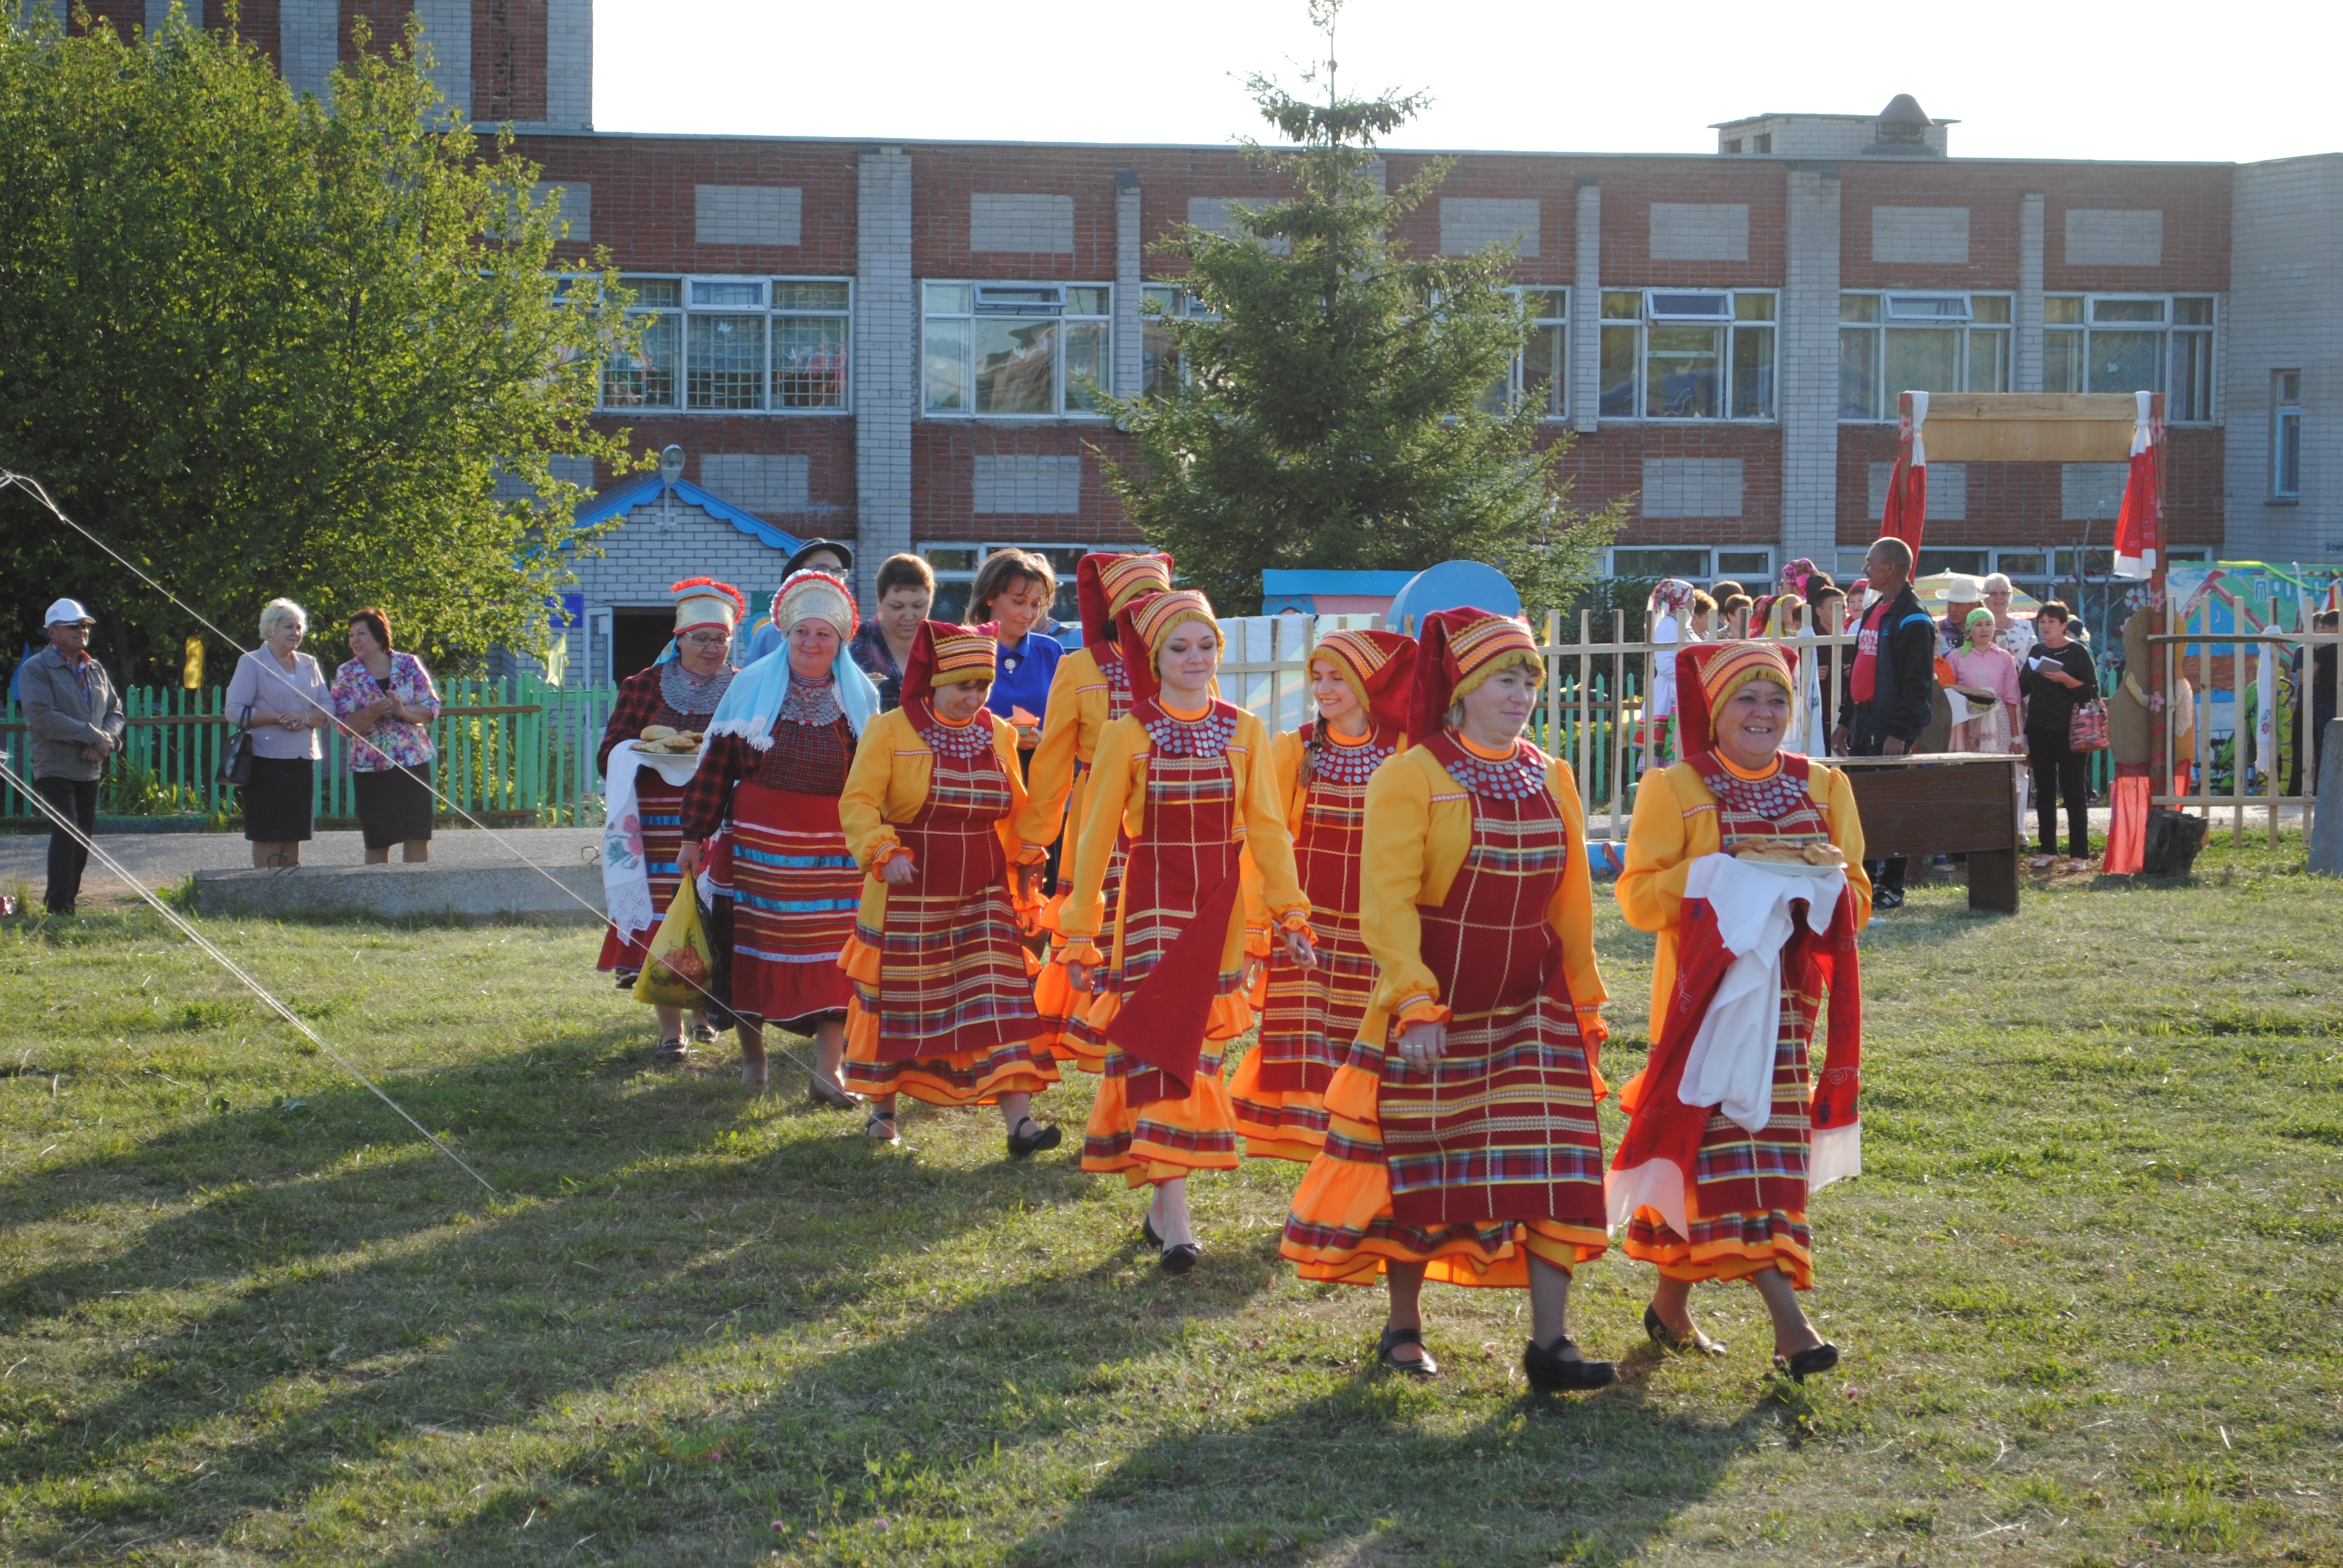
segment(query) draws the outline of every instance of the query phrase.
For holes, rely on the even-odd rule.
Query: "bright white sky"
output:
[[[1436,102],[1394,146],[1620,152],[1713,152],[1708,123],[1771,110],[1874,114],[1897,91],[1911,92],[1931,116],[1952,118],[1954,156],[2247,161],[2338,150],[2331,77],[2343,11],[2308,0],[2080,5],[2077,0],[1975,0],[1960,5],[1817,0],[1766,7],[1743,0],[1574,7],[1513,0],[1349,0],[1337,52],[1345,85],[1430,89]],[[1242,87],[1249,71],[1276,74],[1292,86],[1319,49],[1302,0],[1186,0],[1179,5],[1028,0],[989,4],[856,0],[596,0],[596,126],[608,131],[938,139],[1219,144],[1262,128]]]

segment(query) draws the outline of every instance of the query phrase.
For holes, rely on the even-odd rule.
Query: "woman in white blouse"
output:
[[[307,612],[294,601],[277,598],[263,609],[258,626],[263,646],[240,657],[226,693],[226,716],[252,736],[251,778],[240,791],[254,867],[286,868],[298,865],[301,843],[312,838],[316,764],[323,750],[317,732],[330,724],[329,689],[317,659],[297,650],[306,632]]]

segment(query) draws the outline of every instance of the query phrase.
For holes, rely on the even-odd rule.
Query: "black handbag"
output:
[[[246,703],[237,727],[226,743],[217,773],[217,781],[237,788],[246,787],[250,780],[253,754],[253,739],[248,727],[251,706]]]

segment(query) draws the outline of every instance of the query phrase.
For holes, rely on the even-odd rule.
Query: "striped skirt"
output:
[[[731,1007],[742,1018],[775,1022],[802,1033],[817,1023],[843,1019],[852,998],[851,981],[838,965],[853,933],[862,877],[846,848],[835,798],[778,791],[744,780],[735,788],[729,856],[735,896]]]
[[[681,787],[669,783],[647,765],[636,776],[638,815],[652,909],[663,917],[679,885],[680,876],[678,861],[681,839]],[[598,966],[601,970],[639,971],[658,927],[657,923],[638,931],[630,940],[621,940],[614,929],[606,928]]]
[[[1365,949],[1354,918],[1333,915],[1315,919],[1317,968],[1306,971],[1296,968],[1279,948],[1272,947],[1257,1046],[1241,1061],[1229,1085],[1236,1121],[1248,1157],[1310,1161],[1323,1144],[1330,1123],[1322,1094],[1346,1056],[1363,1020],[1377,976],[1377,966]]]
[[[1054,1059],[1037,1040],[1043,1028],[1032,1003],[1031,965],[1007,892],[994,885],[965,897],[920,897],[909,887],[889,887],[882,931],[858,924],[841,961],[855,990],[848,1020],[845,1078],[850,1088],[875,1098],[904,1093],[927,1104],[956,1106],[993,1103],[1002,1093],[1036,1092],[1059,1081]],[[893,1042],[908,1035],[920,1042],[915,1054],[899,1059]]]

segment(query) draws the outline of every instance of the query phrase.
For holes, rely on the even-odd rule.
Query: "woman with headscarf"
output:
[[[1534,638],[1523,621],[1466,607],[1425,617],[1408,731],[1423,739],[1378,770],[1366,791],[1362,929],[1379,976],[1356,1041],[1324,1096],[1331,1130],[1293,1198],[1281,1251],[1305,1279],[1368,1285],[1383,1277],[1391,1305],[1377,1359],[1404,1375],[1428,1379],[1439,1369],[1423,1342],[1423,1282],[1528,1290],[1533,1327],[1522,1362],[1534,1390],[1593,1390],[1614,1380],[1613,1363],[1584,1359],[1568,1334],[1568,1295],[1574,1267],[1606,1251],[1597,1104],[1604,988],[1594,953],[1591,886],[1583,812],[1573,771],[1522,738],[1544,674]]]
[[[739,589],[709,578],[691,578],[670,586],[675,598],[674,635],[659,660],[621,683],[596,756],[605,780],[606,816],[602,862],[608,924],[597,967],[615,974],[621,989],[634,986],[656,927],[679,889],[684,786],[669,777],[688,770],[685,758],[642,753],[635,746],[653,729],[705,735],[735,674],[727,658],[733,634],[747,608]],[[660,1033],[653,1061],[662,1067],[688,1061],[684,1009],[659,1005],[655,1010]],[[717,1039],[704,1008],[692,1008],[689,1038],[705,1046]]]
[[[1116,617],[1141,598],[1171,588],[1172,557],[1161,553],[1121,554],[1092,551],[1077,563],[1077,595],[1084,642],[1061,658],[1049,689],[1041,736],[1026,766],[1027,799],[1016,822],[1021,843],[1030,849],[1060,844],[1058,880],[1040,918],[1040,925],[1053,933],[1051,956],[1036,982],[1036,1004],[1056,1055],[1091,1071],[1100,1070],[1106,1054],[1102,1044],[1075,1020],[1081,1005],[1067,980],[1060,913],[1072,888],[1072,853],[1084,826],[1087,776],[1106,725],[1129,713],[1131,686],[1116,636]],[[1118,894],[1125,855],[1119,845],[1105,869],[1101,895],[1111,910]]]
[[[1646,637],[1655,647],[1650,680],[1651,695],[1645,709],[1646,725],[1650,727],[1649,766],[1664,766],[1676,757],[1674,732],[1675,704],[1674,648],[1698,637],[1692,625],[1696,588],[1684,579],[1667,577],[1655,584],[1646,606]]]
[[[1233,1113],[1221,1074],[1221,1045],[1253,1026],[1249,969],[1268,955],[1273,922],[1291,960],[1304,968],[1314,962],[1308,918],[1260,718],[1212,696],[1222,646],[1211,606],[1201,593],[1177,590],[1143,597],[1118,617],[1120,657],[1131,680],[1131,711],[1101,730],[1074,860],[1073,889],[1061,910],[1067,977],[1074,990],[1092,992],[1082,1020],[1106,1048],[1103,1074],[1087,1129],[1082,1168],[1154,1188],[1144,1231],[1168,1273],[1186,1273],[1198,1257],[1184,1181],[1191,1171],[1238,1165]],[[1107,950],[1098,944],[1109,919],[1102,894],[1111,859],[1128,847]]]
[[[1993,699],[1981,705],[1982,711],[1953,727],[1950,750],[2006,755],[2018,748],[2019,672],[2016,659],[1999,644],[1999,626],[1991,608],[1981,606],[1967,612],[1966,627],[1966,640],[1949,658],[1958,687],[1971,697],[1973,709],[1979,708],[1978,695]]]
[[[679,863],[685,874],[697,874],[706,843],[722,829],[721,855],[733,890],[729,1004],[737,1019],[744,1083],[761,1090],[768,1077],[762,1026],[769,1021],[815,1040],[820,1056],[808,1092],[816,1102],[842,1110],[860,1104],[838,1081],[851,984],[837,963],[853,932],[862,879],[844,839],[838,806],[860,737],[879,710],[878,688],[843,652],[859,623],[854,599],[844,581],[825,572],[806,569],[786,578],[772,603],[771,624],[782,631],[781,646],[740,671],[717,708],[699,767],[684,793]]]
[[[1311,1161],[1324,1141],[1327,1121],[1322,1098],[1364,1017],[1376,972],[1360,930],[1361,848],[1367,783],[1377,768],[1403,749],[1416,648],[1413,639],[1381,630],[1332,632],[1312,649],[1307,665],[1318,716],[1309,727],[1278,733],[1270,743],[1270,763],[1293,841],[1300,886],[1310,905],[1316,962],[1305,970],[1272,955],[1257,1046],[1241,1061],[1229,1085],[1236,1122],[1249,1157]]]
[[[1654,1043],[1644,1069],[1623,1088],[1620,1104],[1631,1118],[1609,1175],[1608,1214],[1628,1256],[1655,1263],[1661,1278],[1644,1318],[1648,1335],[1664,1349],[1725,1354],[1693,1322],[1688,1297],[1694,1283],[1749,1279],[1773,1319],[1775,1366],[1796,1381],[1837,1362],[1795,1301],[1813,1278],[1808,1208],[1815,1191],[1861,1169],[1856,1101],[1861,1038],[1855,934],[1867,920],[1871,891],[1862,868],[1863,835],[1853,790],[1843,773],[1782,749],[1789,727],[1791,671],[1779,648],[1760,642],[1687,649],[1680,658],[1687,759],[1642,783],[1617,894],[1628,925],[1657,934],[1652,1010]],[[1808,1055],[1825,994],[1830,1008],[1824,1070],[1814,1072]]]
[[[1015,729],[986,706],[1000,645],[984,630],[929,620],[916,632],[902,679],[900,706],[880,715],[864,730],[839,806],[849,849],[866,872],[855,929],[840,962],[855,985],[847,1021],[846,1082],[873,1102],[866,1133],[885,1142],[897,1141],[897,1094],[941,1106],[998,1104],[1012,1160],[1057,1146],[1062,1134],[1031,1117],[1031,1096],[1058,1081],[1053,1059],[1034,1043],[1041,1030],[1011,888],[1011,862],[1040,858],[1016,844],[1011,821],[1024,798]]]

